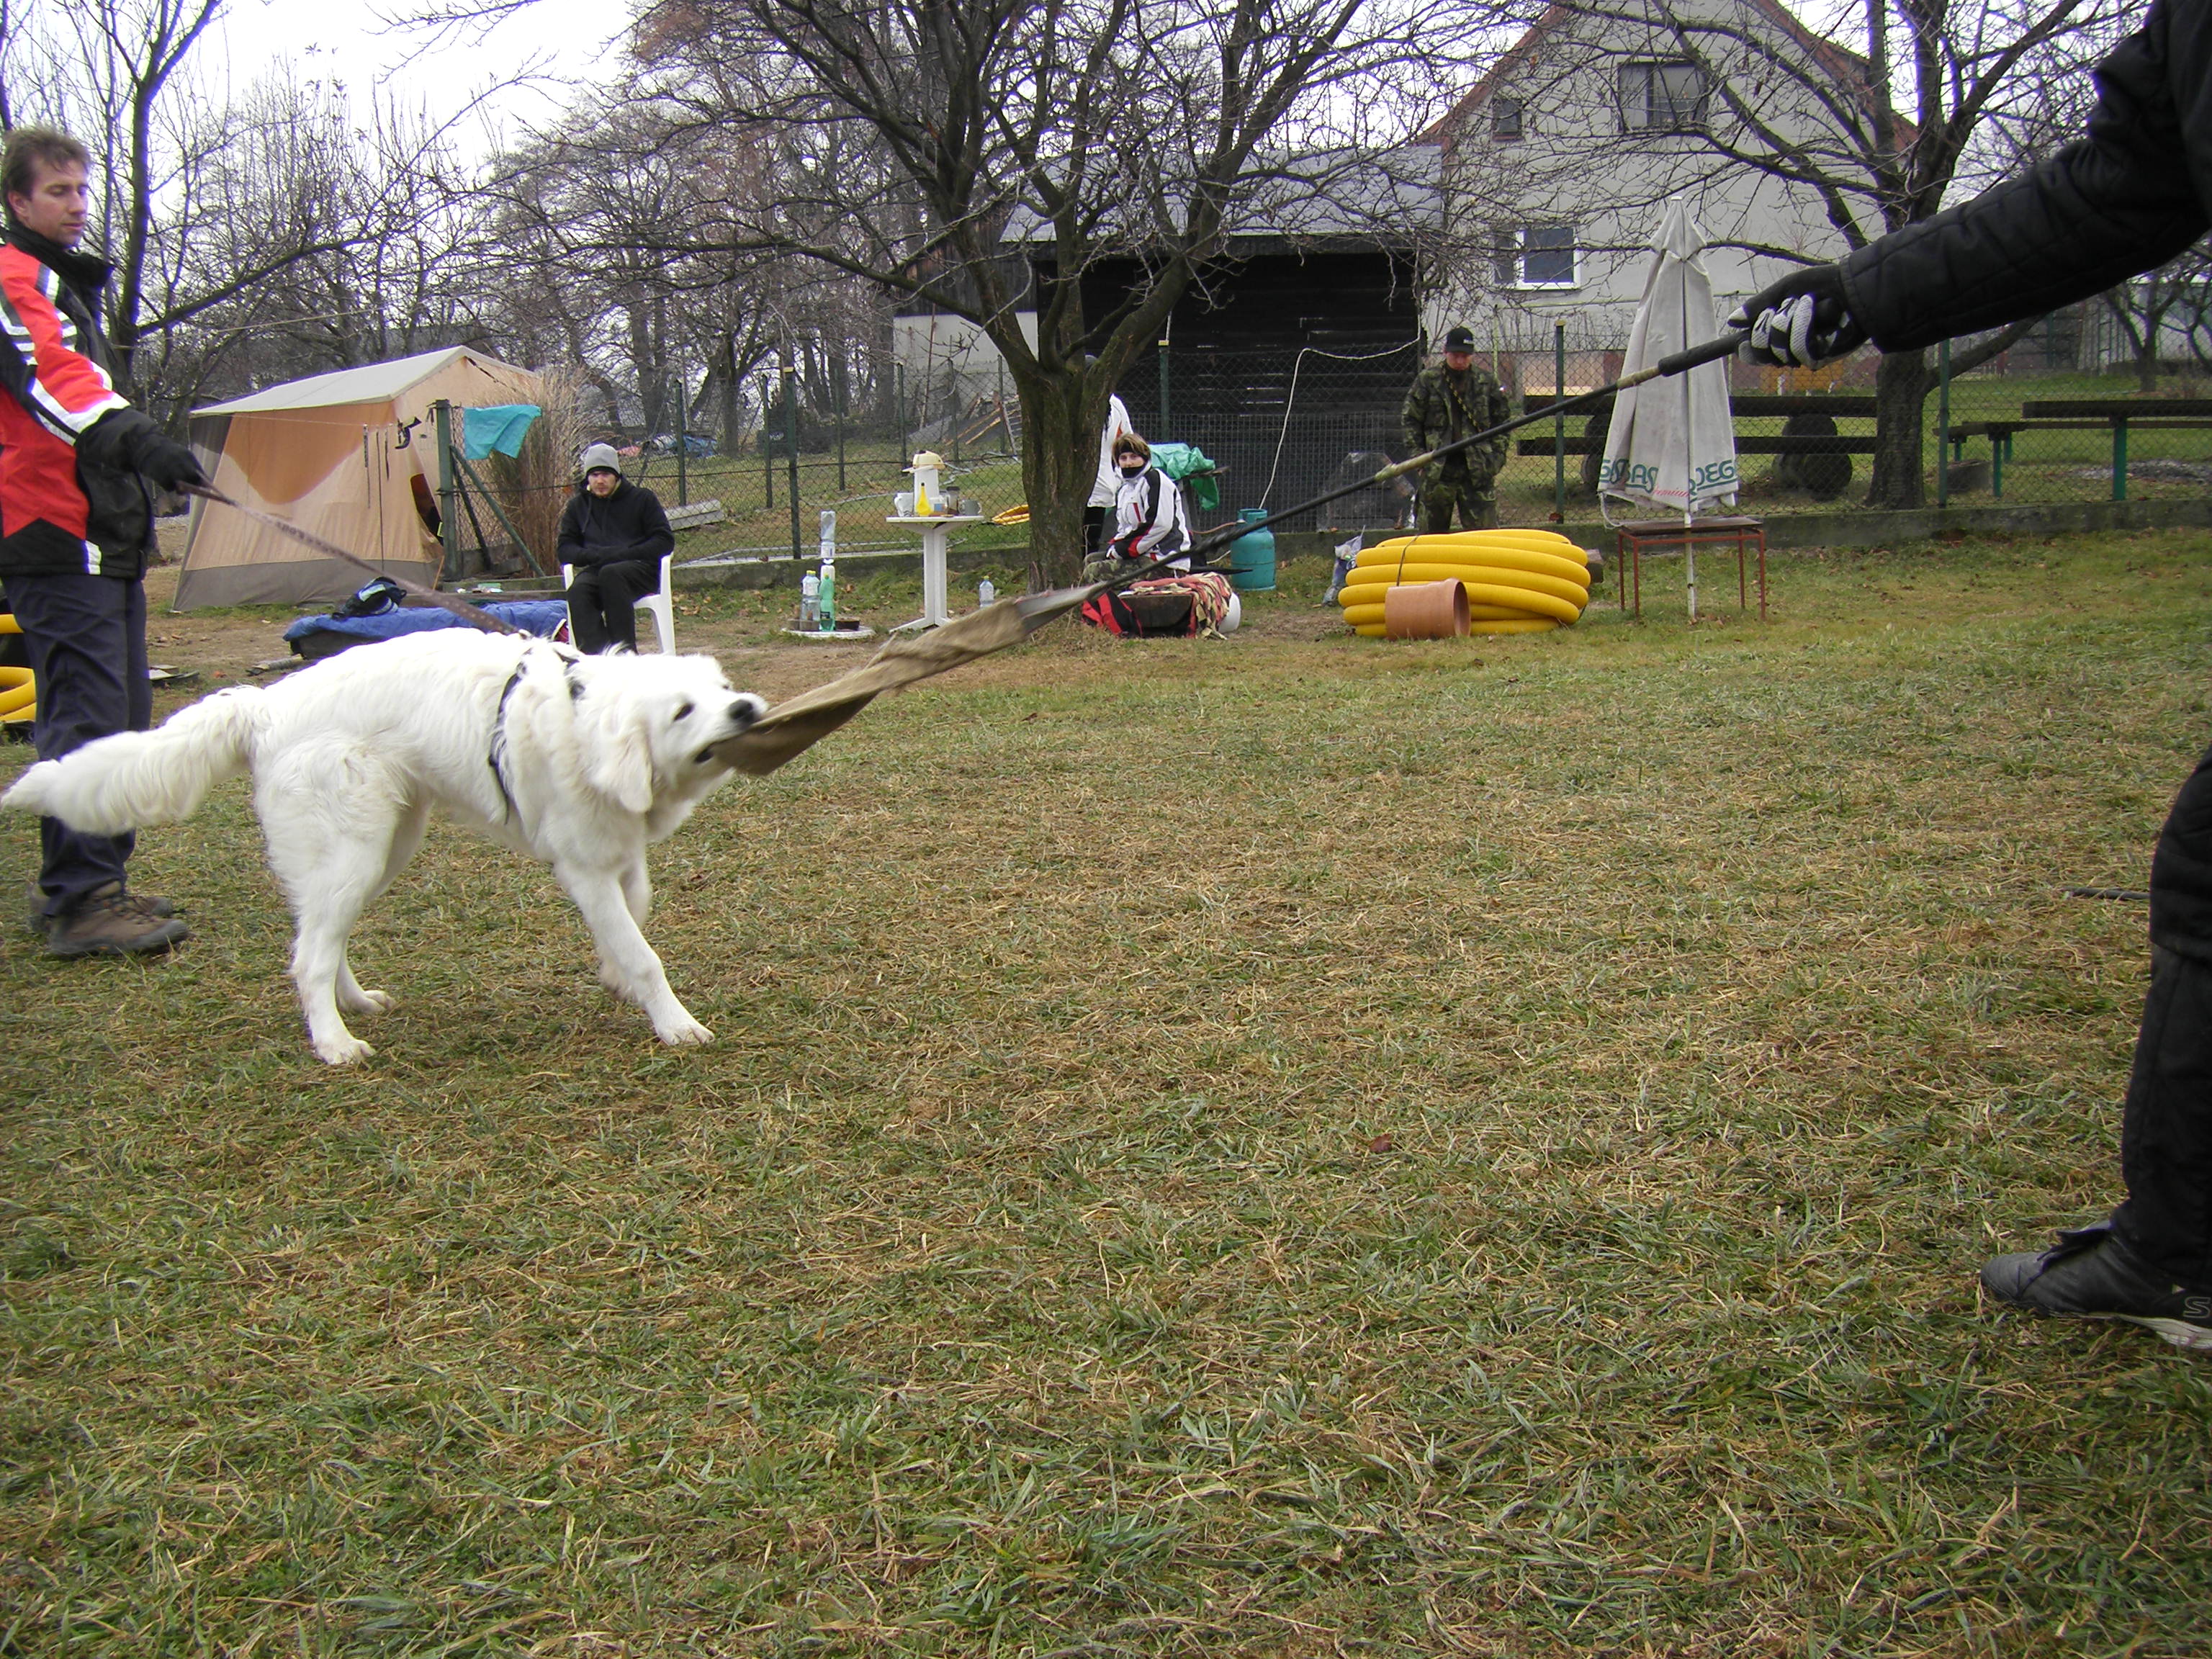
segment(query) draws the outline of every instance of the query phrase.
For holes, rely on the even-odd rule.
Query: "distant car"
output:
[[[704,435],[686,433],[682,439],[683,450],[687,456],[694,458],[709,456],[714,453],[714,440]],[[674,454],[679,447],[676,434],[665,433],[652,436],[647,446],[651,453],[660,454]]]

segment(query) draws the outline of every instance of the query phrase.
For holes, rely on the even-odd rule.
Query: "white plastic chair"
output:
[[[635,603],[635,609],[649,612],[653,617],[660,650],[665,654],[675,654],[672,596],[672,551],[661,557],[658,592],[639,597]],[[563,562],[560,568],[563,591],[573,586],[573,566]]]

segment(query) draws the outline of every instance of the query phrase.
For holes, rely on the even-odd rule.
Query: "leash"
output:
[[[422,599],[487,632],[521,635],[526,632],[455,596],[437,591],[386,571],[334,543],[274,515],[243,505],[208,484],[187,484],[181,486],[183,492],[223,506],[247,518],[271,528],[330,557],[336,558],[366,573],[389,580],[411,596]]]

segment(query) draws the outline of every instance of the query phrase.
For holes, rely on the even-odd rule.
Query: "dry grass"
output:
[[[2036,1324],[1977,1305],[1978,1261],[2112,1200],[2118,1096],[2146,964],[2139,908],[2063,901],[2067,884],[2139,885],[2163,806],[2204,739],[2212,541],[2176,534],[1779,562],[1772,624],[1589,622],[1549,637],[1387,647],[1328,629],[1304,571],[1235,640],[1128,646],[1069,633],[879,708],[782,775],[722,795],[657,856],[655,940],[716,1047],[669,1054],[596,988],[581,929],[541,872],[444,832],[356,938],[364,978],[401,994],[369,1069],[331,1073],[309,1060],[283,970],[286,930],[240,791],[143,844],[140,882],[185,902],[202,934],[166,964],[47,964],[20,932],[0,944],[7,1391],[0,1412],[0,1651],[106,1654],[2186,1654],[2205,1646],[2212,1373],[2139,1332]],[[804,684],[757,597],[705,597],[684,624],[737,670]]]

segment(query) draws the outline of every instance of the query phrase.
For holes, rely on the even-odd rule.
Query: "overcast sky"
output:
[[[422,31],[388,28],[378,16],[405,9],[402,0],[233,0],[218,23],[222,37],[204,42],[201,68],[213,78],[226,68],[234,90],[241,92],[281,59],[290,58],[302,79],[334,79],[361,94],[373,86],[398,92],[410,106],[419,102],[442,120],[489,83],[536,65],[561,80],[587,80],[611,71],[630,10],[625,0],[535,0],[525,11],[483,34],[473,31],[438,42]],[[540,86],[513,88],[492,100],[491,118],[510,137],[524,125],[546,125],[567,105],[559,87]],[[480,127],[460,135],[465,149],[479,153],[495,143]]]

